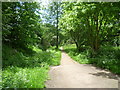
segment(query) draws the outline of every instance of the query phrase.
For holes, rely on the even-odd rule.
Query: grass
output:
[[[3,86],[7,88],[43,88],[45,87],[44,82],[47,80],[48,76],[47,77],[48,68],[46,65],[45,67],[41,67],[27,68],[14,67],[10,67],[6,68],[3,72]]]
[[[53,66],[60,65],[61,53],[61,51],[53,49],[52,50],[51,48],[47,50],[47,52],[51,52],[52,54],[52,59],[50,63],[48,64]]]
[[[67,52],[70,57],[81,64],[88,64],[89,62],[87,57],[87,53],[85,52],[78,53],[76,49],[76,48],[75,44],[68,44],[70,45],[65,45],[64,48],[65,52]]]
[[[2,79],[3,79],[2,84],[2,88],[44,88],[45,86],[45,82],[48,78],[48,76],[49,66],[54,65],[58,65],[60,64],[61,52],[54,49],[50,48],[46,51],[42,51],[42,50],[36,47],[33,47],[32,49],[34,53],[31,54],[33,55],[28,54],[24,54],[24,53],[12,48],[7,46],[8,45],[3,45],[3,63],[3,69],[2,74],[3,72]]]
[[[107,69],[116,74],[120,74],[120,66],[119,68],[120,64],[120,47],[104,46],[100,48],[100,49],[97,53],[95,57],[91,57],[90,48],[89,50],[87,46],[84,50],[85,51],[77,52],[75,44],[70,44],[72,45],[66,45],[65,44],[64,49],[68,54],[68,55],[76,61],[82,64],[93,64],[98,67],[100,67],[104,69]]]

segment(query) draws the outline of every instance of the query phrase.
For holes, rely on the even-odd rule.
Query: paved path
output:
[[[99,69],[89,64],[80,64],[75,61],[74,61],[64,52],[62,52],[61,65],[59,66],[55,66],[51,67],[51,68],[49,72],[50,78],[51,79],[46,82],[46,87],[49,88],[118,88],[118,81],[116,76],[107,71]]]

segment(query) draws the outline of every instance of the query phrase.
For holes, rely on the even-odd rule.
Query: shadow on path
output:
[[[118,76],[113,74],[109,72],[99,72],[95,73],[89,73],[96,76],[100,76],[104,78],[106,78],[118,80]]]
[[[103,70],[98,69],[94,66],[90,64],[80,64],[77,62],[73,60],[65,53],[63,49],[61,49],[62,53],[61,61],[61,65],[57,66],[55,66],[51,67],[50,71],[49,72],[50,80],[46,81],[46,87],[49,88],[93,88],[90,90],[117,90],[115,89],[110,89],[111,88],[118,88],[118,81],[116,76],[111,74],[110,72]],[[94,88],[103,88],[101,89],[92,89]],[[104,89],[105,87],[106,89]],[[110,88],[108,89],[106,88]]]

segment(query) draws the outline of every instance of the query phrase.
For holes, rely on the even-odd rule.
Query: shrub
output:
[[[82,64],[93,64],[99,67],[110,70],[111,71],[116,74],[120,74],[120,66],[119,68],[120,64],[120,52],[119,54],[120,50],[120,47],[116,47],[108,46],[104,47],[106,46],[101,47],[98,52],[97,51],[94,57],[93,57],[91,53],[92,52],[90,48],[89,47],[85,47],[87,48],[83,50],[85,51],[79,52],[77,52],[76,49],[75,45],[71,44],[73,45],[68,45],[64,46],[64,49],[73,59]]]
[[[45,87],[44,82],[47,80],[48,76],[49,65],[59,65],[60,63],[61,53],[62,52],[51,49],[50,49],[46,51],[43,51],[36,47],[33,48],[33,51],[37,53],[34,53],[34,55],[27,55],[27,57],[24,53],[12,48],[5,45],[3,47],[3,76],[2,74],[3,82],[3,88],[43,88]]]
[[[39,68],[41,67],[27,68],[11,67],[6,68],[3,72],[3,82],[2,80],[3,84],[3,87],[6,88],[43,88],[45,87],[44,83],[48,77],[48,73],[47,75],[48,70],[48,66],[44,65],[46,66]]]

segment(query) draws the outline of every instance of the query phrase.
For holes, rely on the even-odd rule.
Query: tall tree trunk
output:
[[[58,23],[58,2],[57,4],[57,19],[56,17],[57,21],[57,28],[56,37],[57,35],[56,42],[56,49],[58,49],[59,43],[59,36]]]
[[[94,47],[93,42],[94,44],[93,38],[93,34],[91,33],[93,33],[90,23],[89,17],[88,16],[86,20],[87,22],[88,35],[88,43],[93,50]]]
[[[95,44],[94,51],[98,51],[99,47],[99,33],[98,20],[98,15],[95,16],[96,28],[96,34],[95,38],[96,36],[95,40]]]

